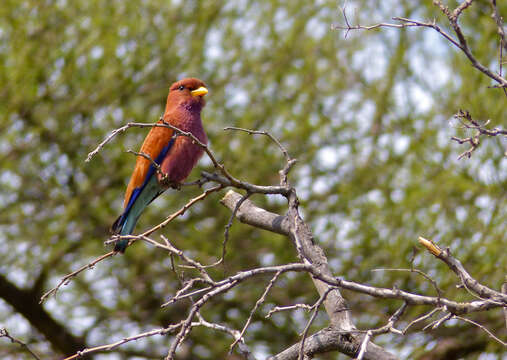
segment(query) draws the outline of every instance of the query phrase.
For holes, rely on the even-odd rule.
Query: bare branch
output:
[[[165,249],[171,253],[176,255],[181,258],[181,259],[192,267],[198,269],[204,280],[205,281],[210,283],[214,283],[214,282],[207,272],[204,266],[198,262],[187,256],[183,252],[183,251],[177,248],[173,245],[170,242],[165,236],[161,235],[161,237],[166,245],[163,245],[157,242],[152,240],[145,236],[141,237],[145,240],[155,244],[155,246]]]
[[[230,351],[228,352],[232,352],[232,351],[236,345],[243,337],[252,319],[254,314],[257,310],[260,305],[264,302],[267,295],[274,285],[281,273],[282,272],[277,272],[273,277],[266,287],[262,295],[257,301],[253,308],[252,309],[248,318],[242,330],[241,331],[240,335],[230,346]]]
[[[503,62],[504,64],[503,57],[504,51],[507,51],[507,42],[505,38],[505,33],[504,28],[503,19],[499,12],[497,7],[496,0],[491,0],[491,4],[493,12],[493,17],[495,20],[497,26],[497,30],[500,39],[499,44],[499,60],[498,58],[499,66],[499,75],[503,77]],[[503,90],[505,95],[507,96],[507,88],[504,87]]]
[[[252,194],[248,191],[237,203],[234,209],[231,214],[228,222],[226,226],[225,225],[224,235],[224,239],[222,245],[222,255],[220,259],[217,263],[217,265],[225,261],[226,251],[226,246],[229,239],[229,231],[232,226],[234,219],[239,208],[243,202],[249,198]]]
[[[0,338],[5,337],[9,339],[12,343],[16,343],[18,344],[28,352],[30,353],[33,358],[37,360],[41,360],[30,348],[27,344],[18,339],[11,336],[6,328],[0,328]]]
[[[303,309],[307,311],[313,310],[313,306],[311,306],[307,304],[295,304],[293,305],[281,307],[276,306],[272,309],[270,310],[266,316],[266,318],[270,318],[274,313],[284,311],[288,311],[298,309]]]
[[[354,333],[363,333],[364,331],[355,330],[345,331],[337,329],[333,327],[327,327],[306,339],[305,344],[305,354],[309,357],[319,354],[337,350],[347,356],[354,357],[359,353],[359,344],[361,340],[351,336]],[[367,344],[367,350],[364,358],[374,360],[395,360],[397,358],[380,347],[370,342]],[[299,357],[300,343],[297,343],[278,354],[268,358],[268,360],[295,360]]]
[[[410,322],[402,331],[402,334],[405,334],[411,326],[417,323],[421,322],[430,318],[436,313],[445,309],[444,307],[436,307],[426,314],[423,315]]]
[[[444,314],[441,318],[436,320],[429,324],[424,327],[423,330],[424,331],[429,328],[434,329],[438,328],[439,326],[452,318],[453,314],[449,312],[448,313],[444,307],[444,311],[443,309]]]
[[[507,276],[506,276],[502,285],[502,286],[501,290],[503,294],[507,295]],[[504,306],[503,310],[506,326],[507,328],[507,306]]]
[[[212,323],[208,322],[204,320],[201,314],[197,312],[197,316],[199,320],[199,324],[209,328],[227,333],[235,339],[239,339],[238,344],[239,352],[244,356],[246,360],[256,360],[249,348],[241,338],[239,331],[220,324]]]
[[[477,149],[480,143],[480,137],[483,135],[493,137],[498,135],[502,135],[507,136],[507,130],[496,128],[492,130],[485,128],[489,124],[489,120],[482,124],[472,118],[471,114],[467,111],[459,110],[459,112],[453,116],[461,123],[460,127],[472,130],[476,133],[474,135],[463,139],[452,136],[451,139],[461,144],[466,143],[470,143],[471,147],[466,151],[458,156],[458,160],[464,157],[470,158],[472,153]]]
[[[221,184],[226,187],[234,187],[245,190],[250,193],[269,194],[278,194],[283,195],[287,194],[288,189],[284,186],[264,186],[252,184],[239,180],[231,181],[227,178],[218,174],[210,173],[204,171],[200,174],[208,181],[213,181]]]
[[[175,331],[182,326],[183,321],[173,325],[171,325],[165,328],[157,329],[142,333],[129,337],[124,338],[116,342],[91,348],[84,349],[73,355],[64,359],[65,360],[71,360],[76,359],[88,354],[97,352],[108,351],[112,350],[128,342],[134,341],[142,338],[149,337],[157,335],[164,335],[169,334]]]
[[[312,306],[313,310],[313,312],[309,320],[306,325],[304,330],[302,334],[302,338],[300,343],[300,347],[298,359],[303,360],[305,355],[304,352],[304,345],[306,338],[307,338],[309,329],[315,318],[318,313],[320,307],[325,300],[328,295],[330,291],[334,290],[334,288],[332,287],[328,287],[325,292],[321,295],[317,302]]]
[[[442,251],[432,240],[431,242],[439,251],[438,255],[432,252],[434,256],[446,263],[449,268],[459,277],[465,287],[466,287],[472,291],[483,299],[490,299],[502,303],[507,304],[507,296],[499,292],[489,288],[481,284],[468,273],[463,266],[460,261],[453,257],[450,252],[450,249],[448,248]],[[418,238],[427,241],[431,241],[420,237]]]
[[[97,258],[91,262],[81,267],[73,272],[66,275],[61,279],[57,286],[46,292],[41,298],[39,302],[41,304],[50,296],[56,294],[56,293],[62,285],[67,285],[71,279],[83,271],[88,269],[92,269],[95,265],[103,260],[116,254],[116,252],[112,251]]]
[[[475,58],[470,49],[458,23],[458,19],[462,12],[472,4],[473,0],[466,0],[452,12],[438,0],[434,0],[434,4],[439,7],[442,12],[446,15],[458,39],[455,39],[434,22],[423,22],[411,19],[400,17],[394,17],[391,19],[402,22],[400,24],[382,23],[369,26],[365,26],[359,25],[351,26],[346,17],[345,8],[342,8],[342,13],[344,16],[346,26],[333,26],[333,29],[347,30],[347,35],[350,30],[370,30],[383,27],[397,28],[414,27],[423,27],[432,28],[464,53],[474,67],[498,83],[498,87],[504,88],[507,87],[507,80],[500,74],[495,73],[490,69],[483,65]]]
[[[436,291],[438,296],[441,297],[443,294],[442,290],[439,288],[437,282],[430,277],[429,275],[422,271],[417,269],[412,268],[410,269],[374,269],[372,270],[373,272],[378,271],[391,271],[410,272],[415,273],[420,275],[430,282],[432,284]]]
[[[289,235],[289,221],[287,217],[275,213],[269,212],[264,209],[257,207],[251,200],[245,200],[238,208],[236,211],[236,216],[239,221],[246,224],[266,230],[283,235]],[[236,208],[236,204],[242,199],[242,195],[230,189],[220,201],[222,205],[223,205],[233,212]]]
[[[357,360],[362,360],[366,352],[367,346],[372,335],[372,333],[371,331],[367,331],[366,335],[363,340],[361,344],[360,351],[357,357]]]
[[[129,247],[135,240],[143,240],[151,243],[151,244],[166,250],[172,252],[168,247],[154,241],[149,241],[148,236],[154,232],[164,227],[177,217],[183,215],[193,204],[206,198],[210,193],[218,191],[222,189],[223,185],[218,185],[208,189],[198,196],[192,199],[176,212],[172,214],[161,223],[139,235],[125,235],[121,236],[117,235],[112,236],[111,240],[105,241],[105,244],[109,244],[114,243],[122,239],[129,239]],[[56,293],[61,286],[68,283],[75,276],[87,269],[91,269],[99,262],[116,254],[113,250],[97,258],[88,264],[83,266],[75,271],[64,276],[56,287],[45,293],[41,298],[40,303],[44,302],[48,297]]]
[[[288,153],[288,152],[285,147],[281,144],[279,140],[268,132],[264,131],[245,129],[246,128],[232,127],[225,127],[224,130],[233,130],[246,132],[251,135],[253,134],[257,134],[264,135],[270,138],[280,149],[285,157],[287,161],[287,162],[291,160],[291,158]]]
[[[502,340],[497,337],[490,331],[487,328],[480,324],[474,321],[461,316],[454,316],[454,318],[470,323],[478,327],[484,331],[492,338],[496,341],[498,342],[505,347],[507,347],[507,342],[502,341]]]
[[[177,335],[170,348],[166,359],[173,359],[176,351],[179,346],[186,338],[188,336],[192,321],[202,306],[212,298],[225,292],[234,287],[241,282],[253,276],[269,273],[282,273],[290,271],[307,271],[310,269],[310,265],[301,264],[286,264],[288,265],[266,267],[240,272],[211,286],[209,291],[205,293],[202,297],[193,304]]]

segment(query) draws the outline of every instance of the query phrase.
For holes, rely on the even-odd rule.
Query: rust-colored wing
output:
[[[145,139],[139,152],[149,155],[156,163],[160,164],[169,151],[169,150],[175,140],[172,140],[173,134],[173,130],[168,128],[160,127],[153,127]],[[156,170],[151,161],[141,156],[138,155],[135,168],[132,174],[125,194],[124,205],[124,210],[135,201],[135,195],[139,193],[142,189],[142,188],[156,172]]]

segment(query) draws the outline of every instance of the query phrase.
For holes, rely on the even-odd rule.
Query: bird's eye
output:
[[[183,90],[186,88],[182,85],[181,84],[178,88],[178,90],[182,91]]]

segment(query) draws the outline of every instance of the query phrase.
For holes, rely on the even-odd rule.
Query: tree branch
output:
[[[347,30],[346,36],[350,30],[370,30],[383,27],[399,28],[412,27],[424,27],[431,28],[437,32],[447,40],[462,51],[467,57],[474,67],[498,83],[498,87],[507,88],[507,80],[500,74],[496,73],[487,67],[483,65],[475,58],[470,49],[458,23],[458,19],[462,12],[472,4],[474,0],[466,0],[453,11],[450,10],[442,4],[440,0],[433,0],[434,4],[446,15],[457,37],[457,41],[434,22],[423,22],[411,19],[400,17],[394,17],[391,19],[402,22],[401,24],[383,23],[377,24],[370,26],[354,25],[350,25],[346,16],[345,8],[340,8],[345,20],[346,26],[333,25],[333,29]]]
[[[0,328],[0,338],[5,337],[9,339],[12,343],[16,343],[18,344],[28,352],[31,356],[37,360],[41,360],[40,359],[30,348],[27,344],[16,338],[12,337],[9,333],[6,328]]]

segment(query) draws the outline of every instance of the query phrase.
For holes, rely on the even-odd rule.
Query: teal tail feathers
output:
[[[116,219],[111,228],[111,233],[119,235],[128,235],[132,234],[138,220],[145,208],[157,197],[165,190],[158,183],[156,176],[151,176],[150,180],[140,189],[134,194],[134,192],[124,212]],[[128,245],[129,241],[128,239],[121,239],[115,243],[114,251],[124,253]]]

